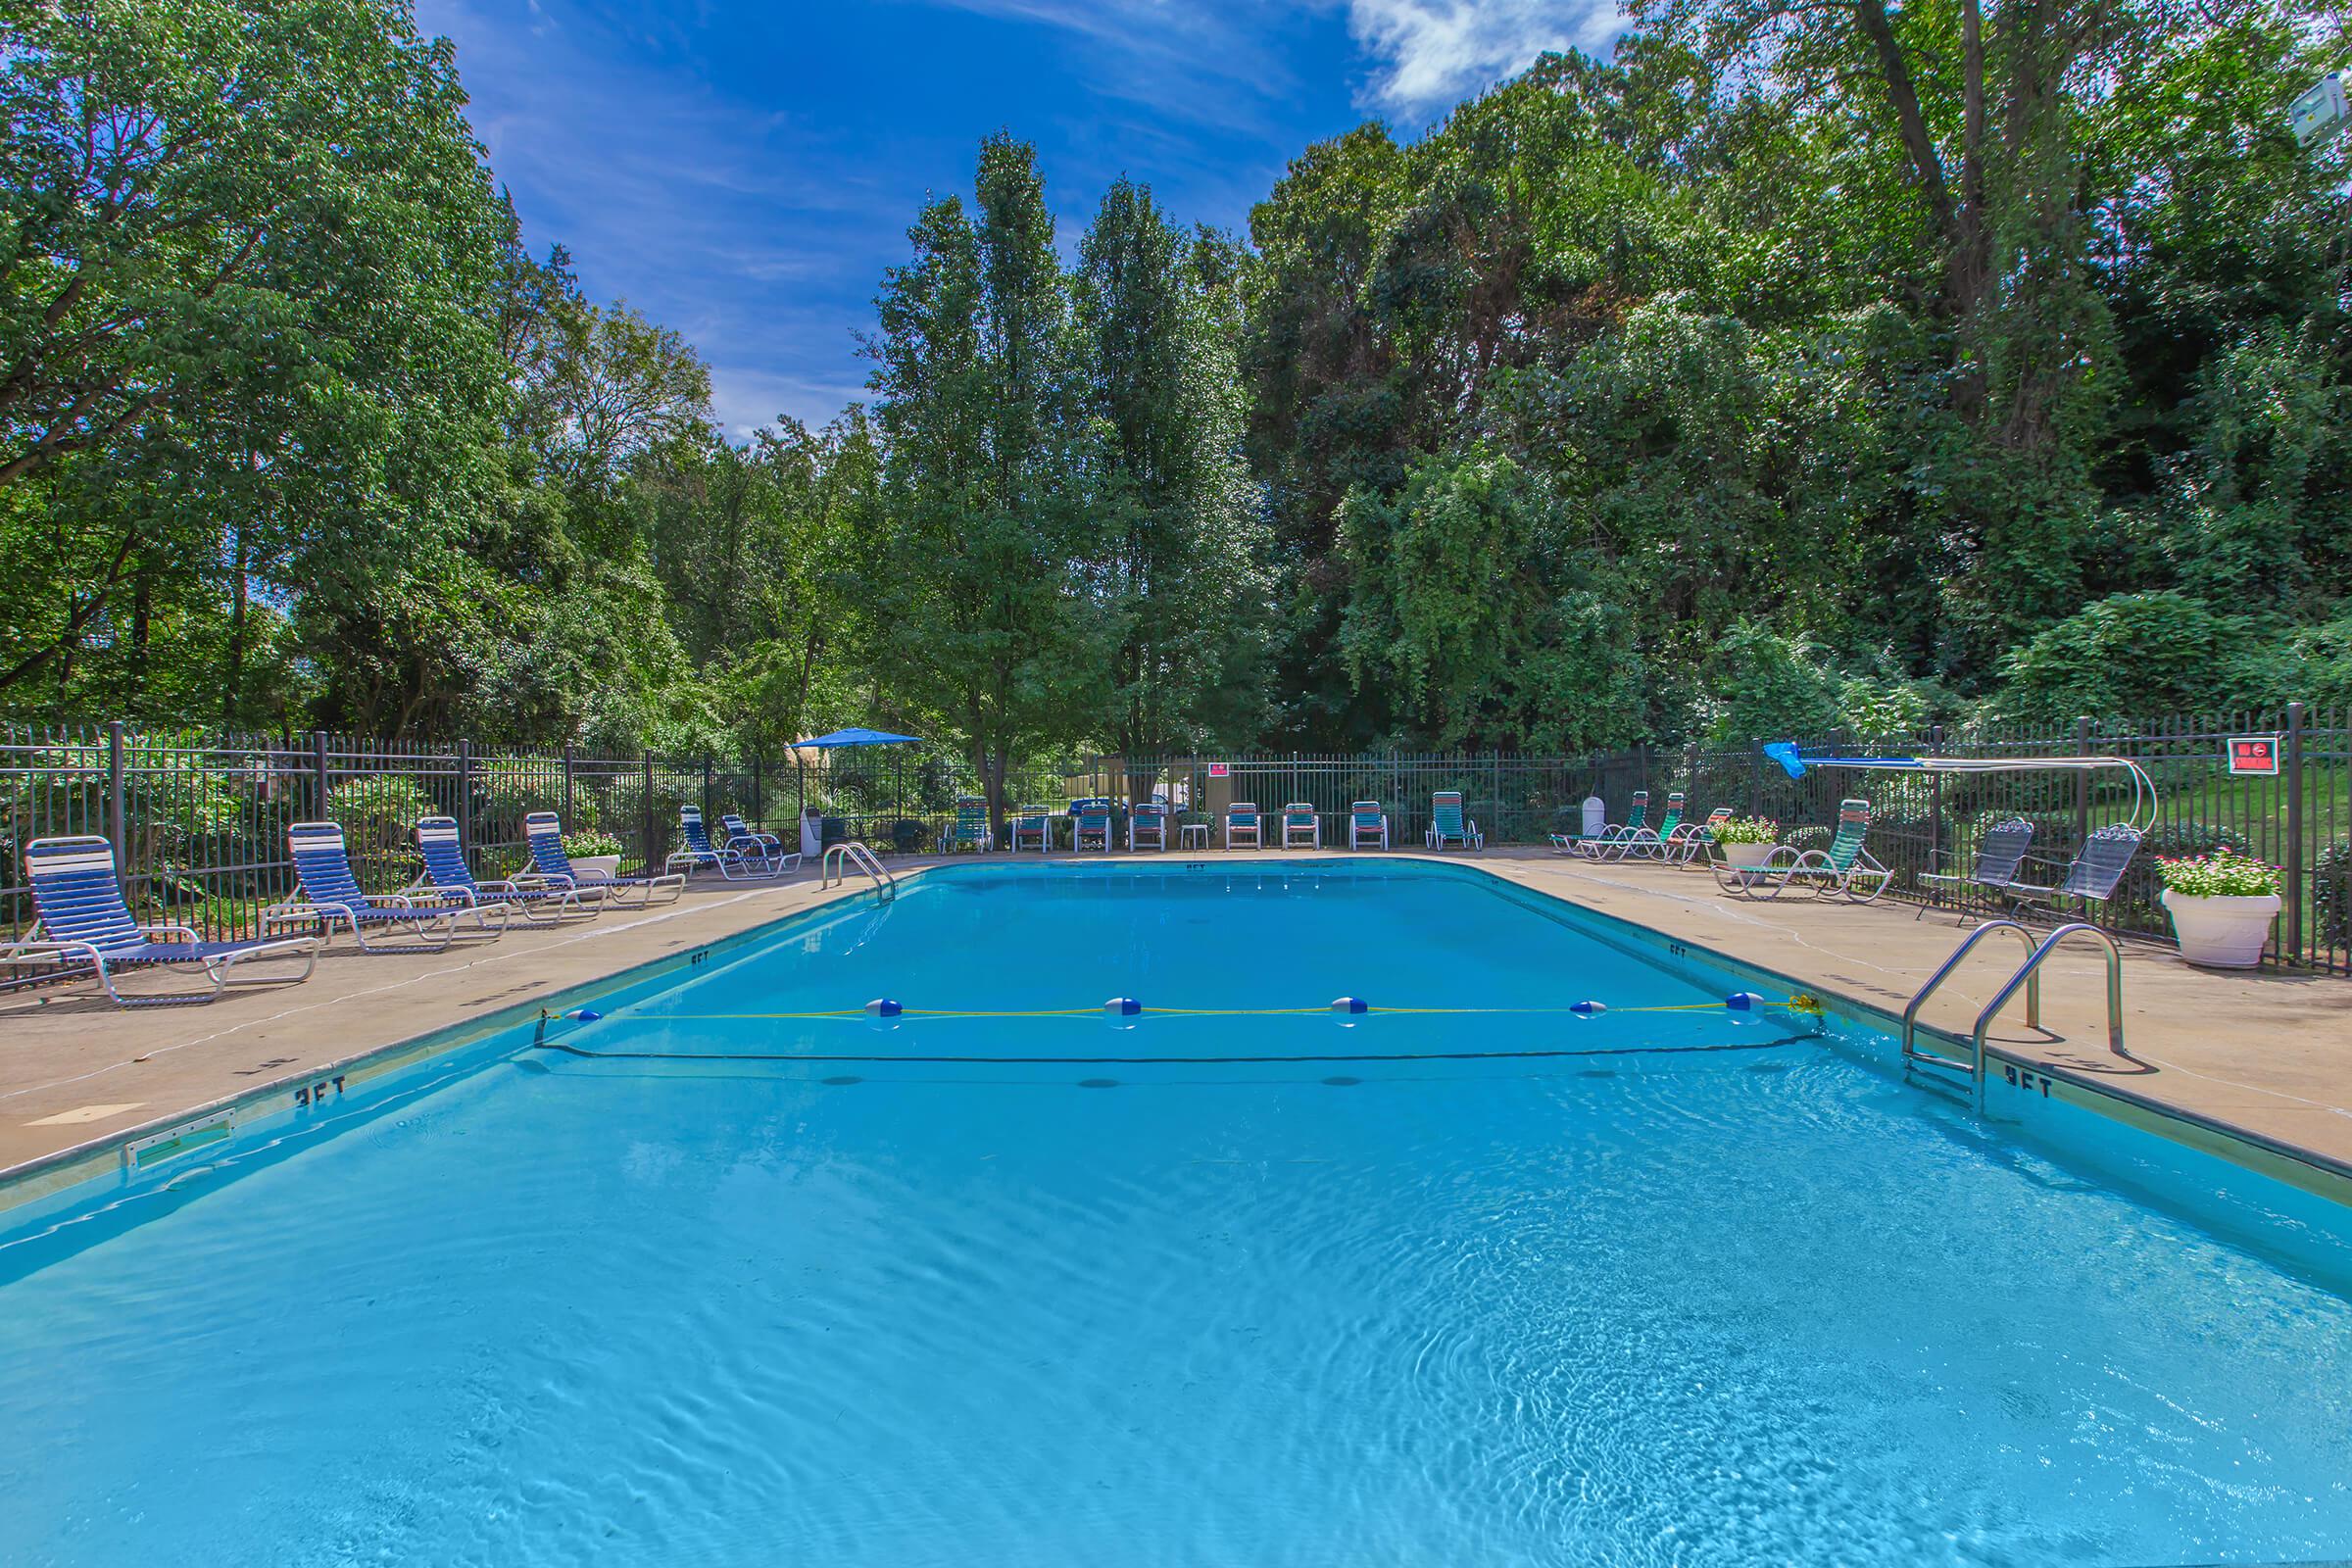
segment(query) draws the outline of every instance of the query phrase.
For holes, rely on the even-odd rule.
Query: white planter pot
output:
[[[569,861],[575,871],[585,878],[595,878],[600,874],[607,878],[616,877],[620,859],[618,854],[610,856],[570,857]]]
[[[2283,903],[2278,895],[2241,896],[2187,896],[2167,889],[2160,895],[2175,926],[2183,959],[2191,963],[2209,967],[2245,968],[2258,966],[2274,920]]]
[[[1720,845],[1727,864],[1736,868],[1753,868],[1762,864],[1777,846],[1771,843],[1743,843]]]

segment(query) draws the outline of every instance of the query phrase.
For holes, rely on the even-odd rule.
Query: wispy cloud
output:
[[[1578,48],[1593,53],[1605,49],[1626,24],[1613,0],[1348,0],[1349,30],[1359,46],[1379,64],[1364,98],[1372,106],[1421,115],[1449,105],[1522,70],[1543,53]]]

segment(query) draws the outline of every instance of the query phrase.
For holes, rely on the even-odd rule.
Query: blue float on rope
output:
[[[595,1010],[582,1007],[564,1015],[569,1018],[583,1022],[599,1020],[603,1015]]]
[[[1572,1004],[1570,1010],[1574,1013],[1586,1015],[1595,1015],[1607,1011],[1606,1004],[1597,1001],[1585,1001]]]
[[[1341,1013],[1355,1014],[1363,1014],[1369,1011],[1369,1004],[1363,999],[1352,997],[1341,997],[1330,1003],[1330,1010]]]
[[[1138,1015],[1143,1009],[1143,1004],[1136,999],[1120,997],[1107,1000],[1103,1004],[1104,1010],[1112,1015],[1130,1017]]]
[[[900,1003],[892,999],[880,998],[867,1002],[864,1010],[877,1017],[893,1017],[900,1016],[904,1009]]]
[[[1758,1010],[1767,1005],[1766,999],[1758,994],[1750,992],[1740,992],[1732,995],[1725,1000],[1725,1004],[1730,1010],[1740,1011]]]

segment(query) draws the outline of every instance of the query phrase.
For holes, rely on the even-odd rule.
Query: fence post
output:
[[[2282,762],[2285,772],[2286,816],[2283,865],[2285,939],[2280,956],[2286,963],[2301,964],[2305,956],[2304,919],[2303,744],[2306,710],[2303,702],[2291,702],[2287,705]]]
[[[328,815],[327,798],[329,787],[328,735],[323,729],[313,731],[313,763],[316,795],[314,820],[325,820]]]
[[[1941,772],[1930,772],[1931,794],[1927,870],[1932,874],[1941,870],[1940,854],[1940,825],[1943,806]],[[1942,750],[1943,730],[1941,724],[1931,726],[1929,738],[1931,756],[1939,756]],[[1935,903],[1936,895],[1932,890],[1930,897],[1931,904]]]
[[[563,817],[565,824],[571,824],[574,817],[574,746],[568,741],[563,746],[562,760],[562,786]]]
[[[765,829],[765,820],[762,808],[761,779],[763,759],[760,748],[756,746],[751,750],[750,819],[754,825]]]
[[[2078,850],[2086,845],[2089,833],[2089,775],[2087,770],[2076,769],[2075,779],[2077,843]],[[2076,721],[2074,754],[2079,757],[2087,755],[2093,721],[2088,715],[2079,715]]]
[[[649,876],[654,862],[656,841],[655,835],[654,765],[650,751],[642,754],[641,821],[644,865]]]
[[[126,893],[132,879],[130,870],[131,849],[125,837],[125,806],[124,726],[121,720],[108,723],[108,782],[107,836],[114,847],[117,858],[117,875]]]
[[[1762,817],[1762,779],[1760,743],[1749,741],[1747,751],[1750,775],[1750,817]]]
[[[714,770],[714,759],[707,751],[703,772],[702,799],[702,812],[707,820],[711,814],[713,808]]]
[[[457,759],[458,767],[456,812],[462,857],[470,859],[472,845],[472,810],[471,788],[473,768],[472,747],[469,739],[461,739],[458,744]]]

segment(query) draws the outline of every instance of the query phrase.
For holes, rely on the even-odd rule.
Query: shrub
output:
[[[2280,875],[2278,868],[2265,861],[2225,848],[2203,858],[2160,858],[2157,862],[2158,875],[2167,891],[2190,897],[2270,897],[2279,893]]]
[[[2320,854],[2314,865],[2313,909],[2316,939],[2321,947],[2331,950],[2352,950],[2352,838],[2337,841]]]
[[[2112,595],[2048,627],[2007,655],[2001,665],[2006,687],[1999,701],[2002,710],[2024,717],[2059,721],[2081,714],[2112,716],[2181,711],[2219,711],[2267,699],[2251,667],[2258,658],[2258,639],[2249,617],[2221,614],[2201,600],[2166,591]]]

